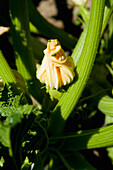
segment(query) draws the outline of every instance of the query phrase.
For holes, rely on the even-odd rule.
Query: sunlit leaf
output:
[[[101,98],[98,104],[98,107],[101,112],[108,115],[113,116],[113,98],[112,98],[108,96],[105,96]]]

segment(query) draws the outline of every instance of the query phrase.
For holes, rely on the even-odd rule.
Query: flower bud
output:
[[[60,44],[57,39],[53,40],[49,40],[47,46],[47,47],[44,51],[44,55],[45,53],[41,66],[38,68],[37,73],[37,77],[41,82],[46,84],[47,88],[50,87],[50,89],[57,89],[64,85],[71,83],[73,80],[75,75],[74,70],[74,63],[71,57],[69,56],[65,56],[64,50],[62,48]]]

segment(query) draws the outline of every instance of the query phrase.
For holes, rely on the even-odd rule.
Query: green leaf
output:
[[[5,147],[9,147],[10,148],[11,147],[10,136],[10,132],[11,128],[7,126],[3,126],[5,125],[1,122],[0,123],[0,141]]]
[[[107,115],[113,116],[113,98],[110,97],[106,95],[107,96],[102,97],[99,102],[98,105],[98,109],[103,113]]]
[[[49,89],[48,92],[49,93],[52,100],[55,99],[59,100],[60,99],[63,92],[58,91],[53,89]]]

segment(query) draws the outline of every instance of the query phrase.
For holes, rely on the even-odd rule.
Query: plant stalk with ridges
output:
[[[77,103],[84,89],[91,72],[93,66],[97,51],[101,34],[102,23],[103,19],[103,14],[104,10],[105,2],[104,0],[92,0],[90,16],[88,25],[86,37],[82,52],[80,58],[76,71],[76,74],[78,78],[75,83],[72,84],[67,91],[62,96],[62,97],[56,106],[51,116],[50,117],[50,124],[49,129],[48,129],[50,133],[57,134],[61,132],[65,124],[65,122],[73,110]]]

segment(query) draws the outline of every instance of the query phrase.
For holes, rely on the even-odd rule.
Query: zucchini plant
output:
[[[54,26],[44,19],[36,9],[32,0],[8,0],[8,11],[9,21],[0,15],[0,21],[4,20],[7,25],[9,24],[10,29],[7,35],[7,39],[13,49],[14,61],[13,60],[14,69],[10,62],[8,62],[1,47],[0,52],[0,166],[5,169],[29,169],[40,170],[44,169],[48,170],[53,169],[101,169],[94,159],[88,159],[88,153],[100,155],[101,149],[105,152],[107,159],[104,165],[109,162],[109,167],[112,167],[113,161],[112,147],[113,145],[113,92],[112,88],[113,78],[113,65],[112,56],[113,52],[112,45],[113,31],[112,27],[113,21],[113,1],[97,0],[92,0],[90,12],[86,6],[79,6],[79,14],[84,27],[79,39],[68,33]],[[48,40],[47,47],[32,34],[32,28],[38,36],[43,36]],[[64,49],[69,50],[71,54],[67,56]]]

